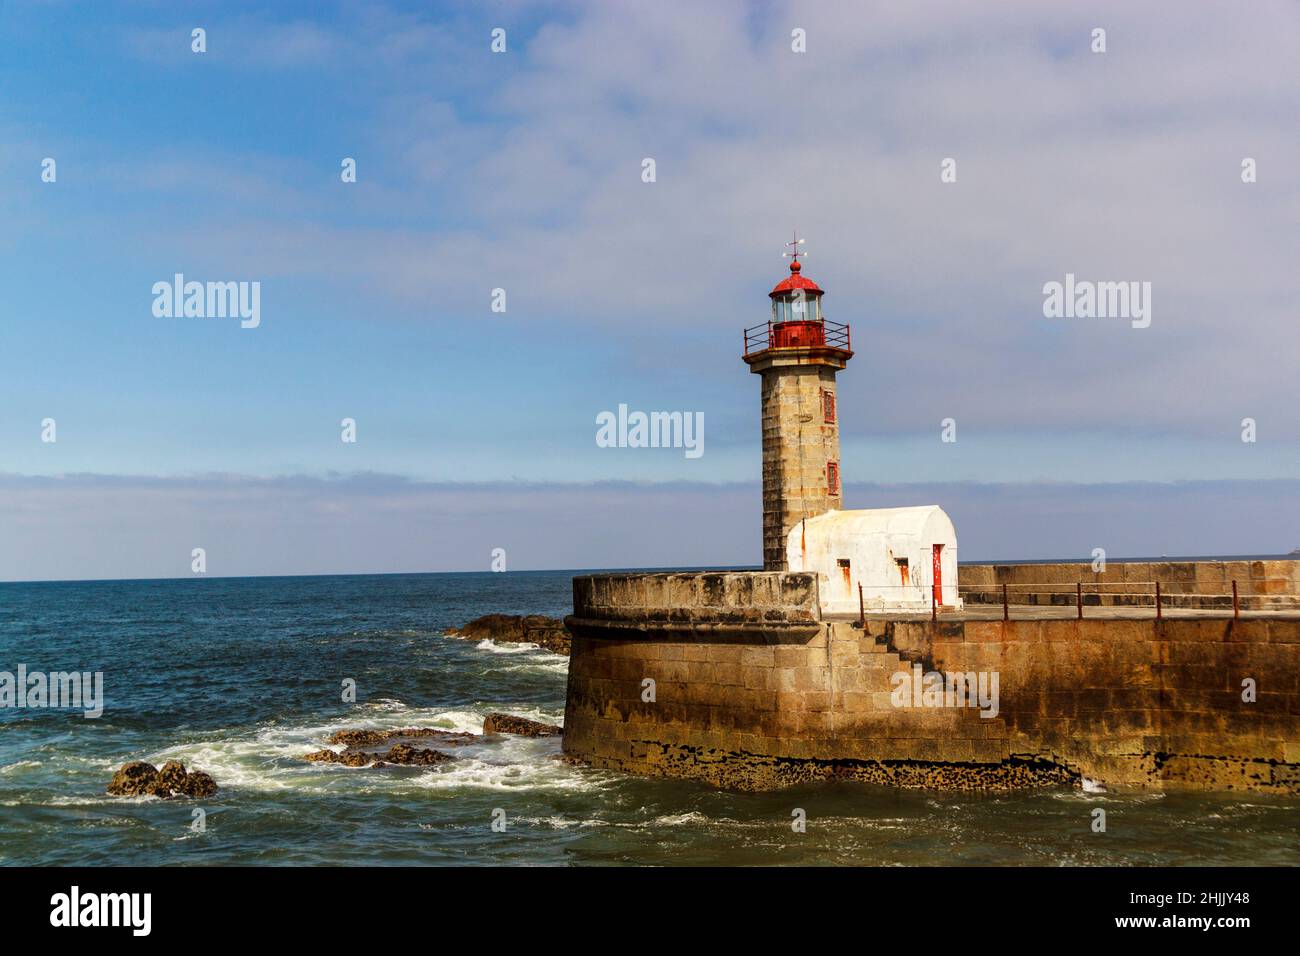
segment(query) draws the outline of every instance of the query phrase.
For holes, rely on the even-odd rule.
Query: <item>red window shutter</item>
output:
[[[831,461],[827,463],[827,476],[829,495],[837,495],[840,493],[839,481],[838,462]]]
[[[835,393],[824,389],[822,392],[824,419],[824,423],[836,423],[836,402]]]

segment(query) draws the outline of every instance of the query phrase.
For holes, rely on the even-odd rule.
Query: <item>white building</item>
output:
[[[866,610],[930,610],[932,601],[945,608],[961,608],[957,583],[957,544],[954,525],[938,505],[886,509],[831,511],[805,519],[790,531],[787,541],[787,564],[789,571],[810,571],[819,574],[820,602],[824,613],[859,613],[859,584]]]

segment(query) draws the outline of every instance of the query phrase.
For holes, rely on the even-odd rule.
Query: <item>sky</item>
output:
[[[959,3],[101,3],[6,0],[0,13],[0,580],[189,576],[192,548],[205,548],[210,574],[486,570],[497,547],[513,569],[760,564],[758,381],[740,360],[742,329],[767,319],[769,288],[786,273],[783,246],[797,228],[830,319],[852,325],[855,356],[838,381],[846,508],[939,503],[954,517],[962,560],[1180,555],[1283,553],[1300,546],[1300,327],[1297,323],[1300,126],[1299,6],[1278,1],[1250,5]],[[619,407],[703,414],[705,451],[598,447],[596,416]],[[1044,284],[1080,280],[1151,283],[1150,320],[1045,317]],[[154,283],[187,280],[260,283],[260,321],[154,315]],[[356,421],[356,442],[341,442],[342,419]]]

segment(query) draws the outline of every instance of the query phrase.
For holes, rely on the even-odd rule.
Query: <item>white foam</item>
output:
[[[597,827],[618,826],[609,821],[594,819],[569,819],[557,816],[547,817],[548,818],[530,817],[518,817],[514,819],[516,823],[559,830],[563,830],[578,827],[587,827],[592,828]]]
[[[433,790],[482,790],[512,792],[536,790],[575,792],[594,792],[604,789],[613,781],[610,775],[582,770],[569,766],[547,754],[535,754],[533,759],[526,762],[508,762],[500,759],[504,754],[488,757],[465,754],[453,763],[441,765],[436,771],[411,779],[421,788]]]
[[[500,654],[513,654],[526,653],[530,651],[541,651],[540,645],[528,642],[507,643],[499,645],[492,639],[484,639],[474,646],[478,650],[482,650]]]
[[[222,790],[329,792],[342,787],[351,792],[399,792],[447,786],[511,789],[589,789],[582,773],[553,758],[560,750],[559,738],[526,738],[507,735],[441,748],[435,738],[428,745],[457,757],[456,761],[427,768],[422,773],[370,771],[363,789],[356,776],[341,771],[365,770],[302,760],[308,752],[323,749],[343,750],[344,746],[325,743],[332,734],[344,729],[394,730],[423,726],[480,736],[487,712],[505,712],[544,723],[559,724],[564,716],[561,710],[507,705],[470,709],[415,708],[390,698],[369,702],[326,722],[295,725],[268,724],[232,737],[213,735],[211,739],[174,745],[141,758],[158,766],[171,759],[210,774]],[[105,762],[105,770],[115,770],[123,760]]]
[[[569,665],[568,658],[561,655],[553,655],[543,651],[546,656],[544,659],[530,657],[522,659],[513,659],[508,663],[504,663],[500,669],[506,672],[527,672],[552,674],[559,678],[567,676]]]
[[[7,774],[15,770],[33,767],[38,767],[42,765],[40,761],[30,760],[21,760],[14,763],[0,766],[0,774]]]
[[[651,821],[651,825],[664,826],[681,826],[692,824],[719,822],[724,821],[714,821],[705,815],[696,811],[692,811],[682,814],[660,816]],[[736,821],[726,821],[732,823]]]
[[[665,827],[726,827],[730,829],[745,829],[763,833],[771,832],[773,823],[767,820],[741,821],[725,817],[712,818],[696,810],[678,814],[662,815],[649,820],[609,821],[597,818],[573,819],[558,816],[542,817],[520,817],[514,822],[553,829],[568,829],[576,827],[610,827],[629,830],[643,830]],[[865,821],[853,819],[847,822],[860,825]],[[833,822],[825,819],[822,824]]]
[[[1109,791],[1091,792],[1080,789],[1054,790],[1046,795],[1053,800],[1091,803],[1110,802],[1139,803],[1154,802],[1165,798],[1165,794],[1161,792],[1128,792],[1121,795]]]
[[[66,796],[53,796],[45,800],[23,799],[7,801],[0,801],[0,806],[11,807],[31,807],[40,806],[63,807],[99,807],[107,805],[119,805],[123,803],[133,803],[140,804],[160,801],[161,798],[151,795],[113,796],[102,793],[97,795],[89,794]],[[107,818],[102,822],[113,824],[112,818]]]

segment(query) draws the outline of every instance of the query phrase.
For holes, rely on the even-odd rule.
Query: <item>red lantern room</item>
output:
[[[770,349],[797,348],[829,348],[851,353],[848,325],[826,322],[822,306],[823,291],[814,281],[803,275],[799,257],[807,254],[798,250],[804,240],[796,237],[790,244],[792,251],[784,254],[791,259],[790,275],[777,283],[769,294],[771,301],[771,319],[765,324],[745,330],[745,356]]]
[[[825,344],[825,332],[821,310],[821,298],[824,292],[814,282],[801,274],[801,265],[795,257],[790,264],[790,275],[775,286],[769,295],[772,301],[772,347],[820,346]]]

